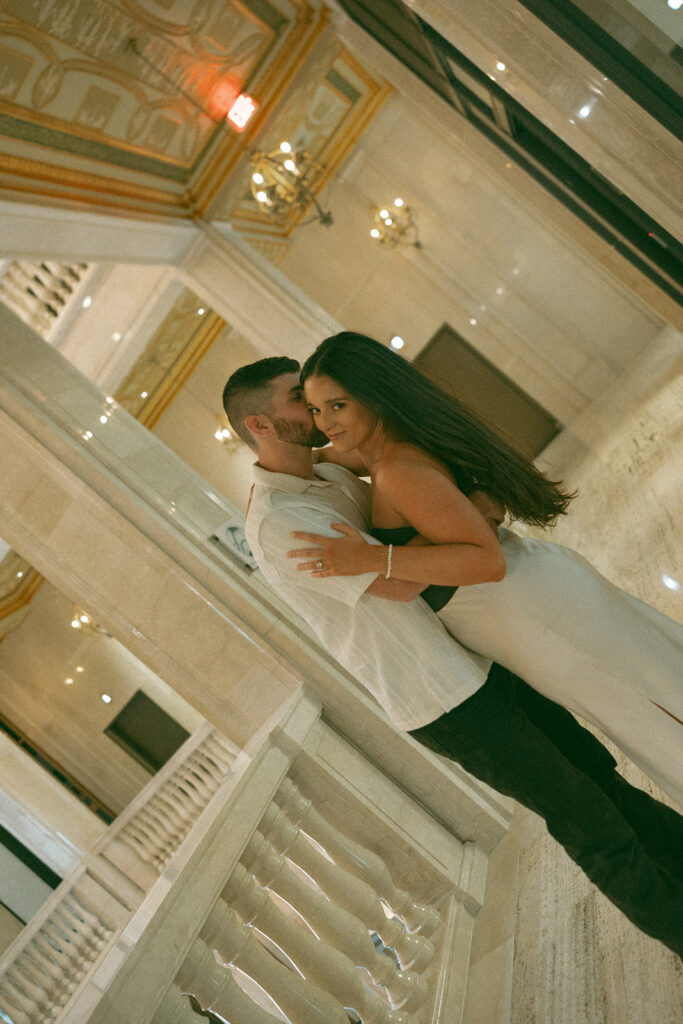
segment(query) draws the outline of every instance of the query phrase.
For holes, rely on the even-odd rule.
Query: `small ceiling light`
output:
[[[285,153],[290,153],[292,149],[291,144],[287,141],[283,141],[280,145],[280,150]]]
[[[401,208],[404,204],[404,200],[399,197],[394,200],[394,204],[397,208]]]
[[[254,183],[258,185],[262,185],[265,180],[263,175],[259,172],[252,173],[252,179]]]
[[[390,226],[394,223],[393,222],[392,218],[386,216],[385,221],[386,226]]]
[[[590,115],[592,107],[588,104],[586,104],[580,108],[578,112],[578,116],[582,118],[586,118]]]
[[[477,319],[473,317],[469,318],[469,324],[473,326],[476,326],[477,324]]]
[[[87,296],[83,299],[82,303],[82,307],[87,309],[88,308],[89,308],[92,302],[92,298],[91,296]]]
[[[667,588],[673,591],[678,591],[680,588],[680,583],[668,574],[662,574],[662,581]],[[681,0],[681,4],[683,5],[683,0]]]
[[[389,217],[389,213],[387,209],[384,208],[379,211],[379,216],[383,219],[385,219]]]
[[[112,334],[112,339],[116,342],[120,341],[122,336],[120,332],[117,331]]]
[[[89,616],[84,613],[79,616],[79,621],[84,624],[86,624],[90,622]]]
[[[370,230],[370,236],[376,239],[380,238],[380,233],[379,229],[375,228],[374,228]]]
[[[201,316],[202,314],[203,316],[206,311],[204,307],[199,307],[197,310],[197,314]]]
[[[106,415],[102,415],[99,419],[100,423],[105,424],[108,422],[107,417]]]
[[[68,685],[69,685],[73,684],[74,680],[72,677],[67,677],[65,680],[65,684]]]
[[[396,350],[403,348],[405,343],[403,338],[399,336],[393,336],[390,342],[391,347]]]
[[[140,393],[140,397],[143,398],[143,399],[148,397],[148,392],[146,391],[144,391]]]
[[[284,167],[288,170],[293,173],[298,173],[298,169],[294,160],[290,159],[284,160]]]
[[[76,618],[74,618],[71,622],[70,624],[72,628],[76,629],[80,629],[81,625],[80,621]]]
[[[111,703],[112,699],[112,698],[109,694],[105,693],[104,692],[101,696],[101,700],[105,703],[107,704]]]
[[[106,395],[105,400],[109,405],[114,404],[114,398],[111,396],[107,396]]]
[[[497,61],[496,66],[497,70],[502,72],[506,70],[506,64],[501,61]]]
[[[263,190],[261,190],[256,193],[256,199],[260,202],[264,203],[268,202],[268,194]]]
[[[502,286],[498,286],[495,291],[497,295],[501,296],[504,292],[504,288]]]
[[[88,430],[84,433],[84,438],[90,440],[93,436],[93,435],[92,431]]]
[[[683,0],[667,0],[667,4],[671,9],[676,10],[680,9],[683,4]]]
[[[23,578],[24,573],[22,572],[24,571],[19,571],[16,573],[16,577],[20,579]]]
[[[84,670],[84,666],[80,665],[76,667],[76,672],[78,673],[82,673]]]

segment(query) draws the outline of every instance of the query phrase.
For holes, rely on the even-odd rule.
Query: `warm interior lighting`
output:
[[[391,347],[396,350],[403,348],[405,343],[403,338],[399,336],[393,336],[390,342]]]
[[[374,214],[374,227],[370,232],[371,236],[382,244],[392,247],[401,242],[406,242],[417,248],[422,248],[418,235],[418,227],[412,210],[400,196],[393,201],[393,208],[391,212],[385,206],[373,208]]]

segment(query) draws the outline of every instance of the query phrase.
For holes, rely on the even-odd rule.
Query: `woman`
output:
[[[334,540],[301,533],[293,535],[317,546],[289,553],[307,559],[298,569],[321,575],[352,575],[371,571],[433,585],[422,593],[459,641],[515,672],[538,690],[598,726],[676,801],[683,804],[683,627],[609,583],[579,554],[554,543],[521,537],[506,528],[496,535],[466,496],[476,489],[485,490],[515,519],[548,527],[564,512],[572,498],[395,353],[364,336],[345,331],[323,342],[303,366],[302,377],[307,400],[318,427],[328,436],[339,456],[357,451],[373,481],[373,531],[384,546],[369,545],[351,527],[333,524],[344,536]]]

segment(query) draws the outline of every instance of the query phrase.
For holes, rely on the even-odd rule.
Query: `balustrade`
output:
[[[107,892],[99,890],[97,884],[79,871],[80,877],[72,882],[63,883],[55,892],[46,913],[37,925],[23,932],[0,962],[0,1009],[13,1024],[50,1024],[59,1020],[63,1008],[89,969],[95,962],[122,922],[121,910]],[[89,890],[90,901],[83,894],[82,889]]]
[[[60,317],[64,314],[88,270],[88,265],[84,263],[66,264],[54,262],[10,261],[0,277],[0,300],[11,309],[43,338],[48,340]]]
[[[319,851],[275,803],[267,808],[261,823],[264,833],[279,852],[283,853],[314,879],[329,899],[358,917],[368,929],[378,934],[384,944],[394,950],[402,967],[420,971],[430,963],[434,956],[434,946],[430,941],[419,935],[411,935],[396,918],[388,918],[374,889],[367,883],[334,864]]]
[[[115,833],[116,842],[125,845],[140,860],[161,872],[190,830],[217,790],[229,770],[234,758],[234,751],[229,743],[215,731],[211,731],[192,752],[186,752],[179,764],[172,763],[173,770],[160,780],[152,794],[121,823]]]
[[[87,871],[102,871],[103,882],[59,887],[52,907],[0,964],[0,1010],[9,1024],[193,1024],[201,1016],[215,1024],[275,1024],[348,1024],[354,1017],[368,1024],[457,1024],[464,986],[449,988],[448,975],[454,957],[466,976],[473,898],[464,889],[461,851],[448,878],[423,858],[420,871],[423,890],[443,897],[450,887],[443,924],[438,911],[395,884],[388,860],[344,833],[333,815],[334,802],[321,776],[319,797],[326,816],[318,811],[317,773],[307,775],[305,797],[287,774],[311,735],[325,736],[318,704],[302,692],[284,714],[277,729],[231,771],[234,753],[208,725],[194,735],[92,851]],[[125,897],[117,901],[110,891],[126,879],[122,849],[150,871],[143,886],[134,871]],[[402,857],[409,839],[401,822]],[[422,834],[412,849],[422,858]],[[172,852],[176,854],[171,871],[163,870]],[[454,850],[464,850],[455,838],[449,837]],[[424,889],[431,870],[435,883]]]
[[[323,847],[332,860],[350,873],[372,885],[377,893],[404,922],[408,931],[418,932],[427,937],[432,935],[440,924],[440,915],[435,908],[414,902],[407,891],[399,889],[394,883],[384,861],[376,854],[345,836],[329,822],[316,810],[311,801],[303,797],[294,783],[286,778],[275,796],[275,801],[296,825]]]

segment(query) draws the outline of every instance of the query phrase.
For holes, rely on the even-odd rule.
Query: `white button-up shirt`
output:
[[[320,578],[297,570],[297,560],[286,558],[286,552],[301,545],[290,534],[297,530],[339,537],[329,523],[343,521],[364,533],[370,520],[370,487],[348,470],[326,462],[314,466],[315,480],[271,472],[255,464],[253,471],[254,486],[246,522],[246,537],[263,575],[285,601],[312,627],[324,647],[368,689],[398,729],[411,730],[431,722],[472,695],[485,682],[491,662],[461,646],[449,635],[435,614],[421,598],[403,604],[365,594],[377,574]]]

